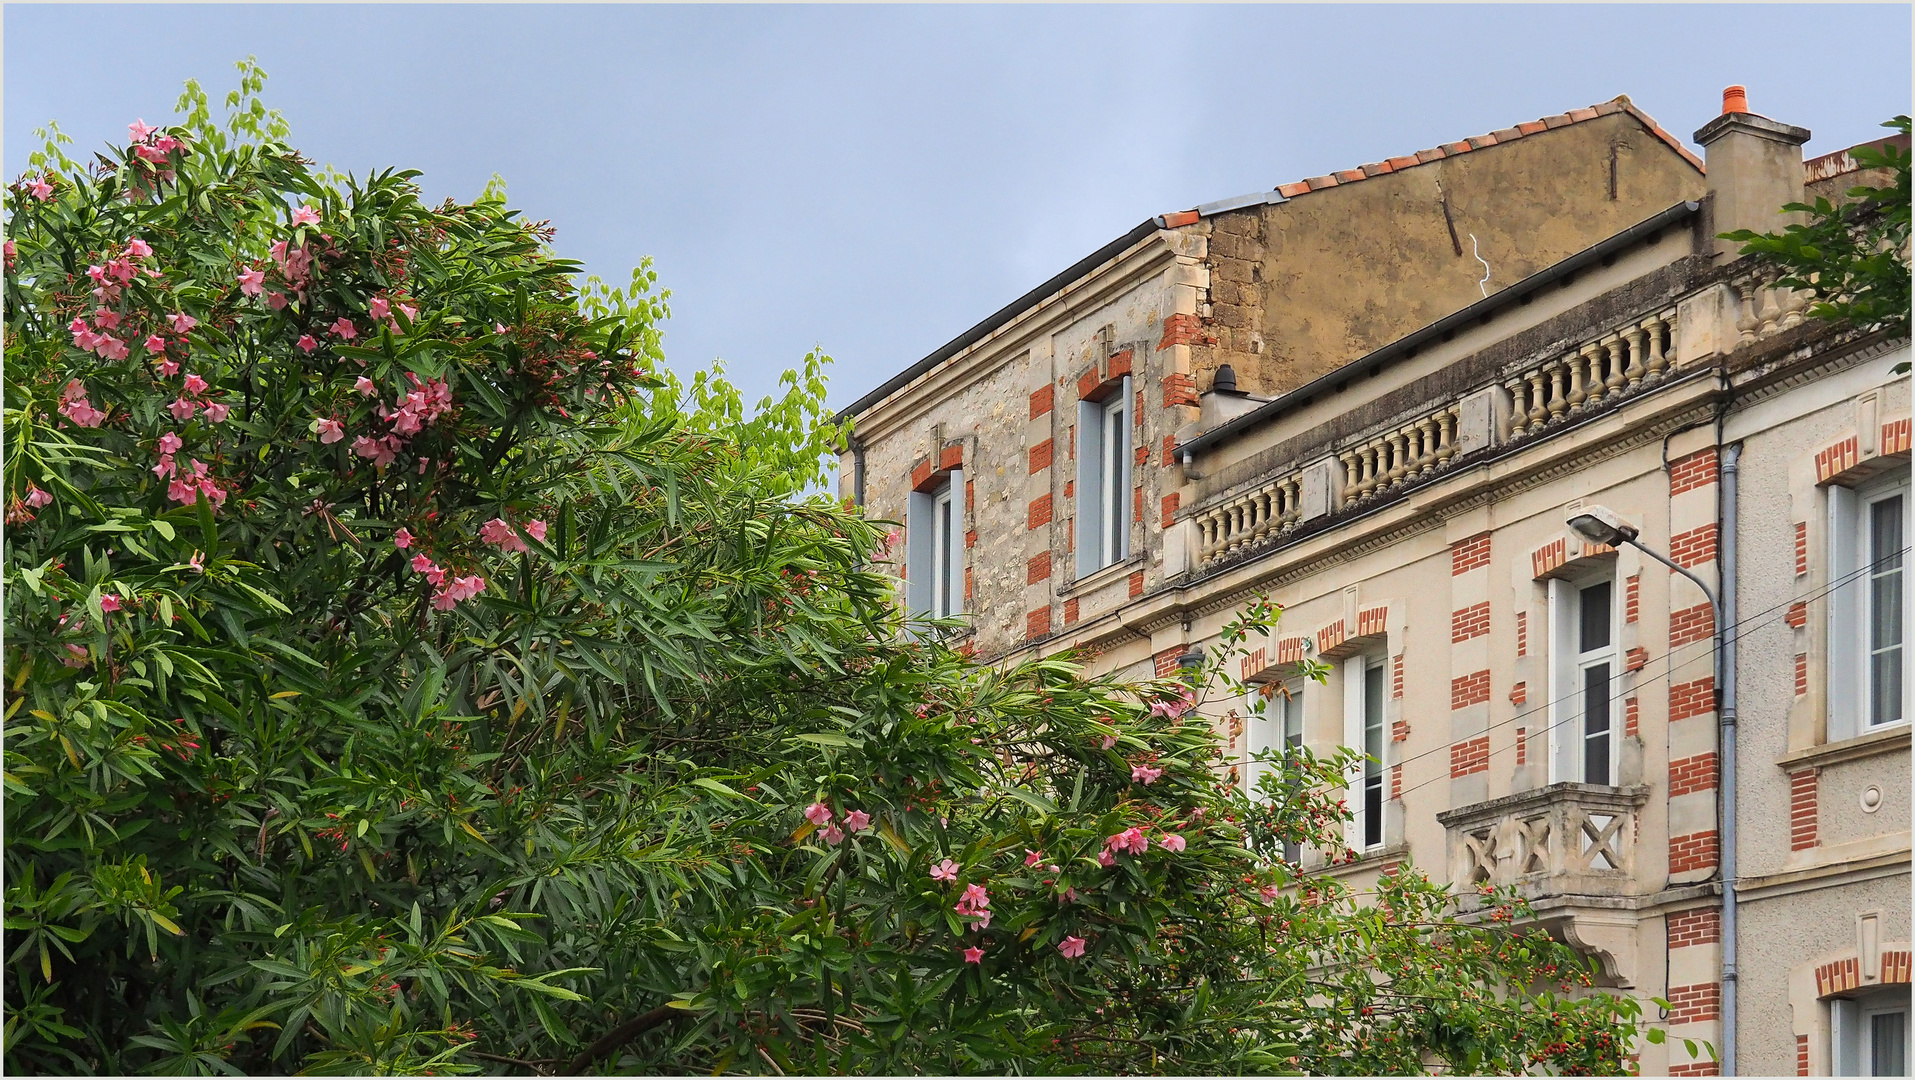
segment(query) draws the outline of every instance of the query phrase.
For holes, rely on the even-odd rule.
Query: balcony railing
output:
[[[1269,541],[1294,527],[1301,517],[1301,472],[1296,472],[1276,478],[1206,509],[1194,518],[1198,534],[1198,556],[1200,565],[1207,565]]]
[[[1676,310],[1669,309],[1587,342],[1574,351],[1511,376],[1501,384],[1509,395],[1510,411],[1503,437],[1513,439],[1539,432],[1549,426],[1592,411],[1662,379],[1676,360]]]
[[[1457,893],[1470,895],[1484,882],[1498,887],[1515,886],[1528,896],[1571,894],[1617,894],[1634,876],[1640,812],[1648,797],[1647,787],[1620,788],[1576,783],[1558,783],[1541,789],[1439,813],[1437,818],[1447,829],[1452,882]]]
[[[1366,444],[1337,453],[1343,468],[1342,498],[1346,504],[1378,495],[1442,468],[1455,454],[1455,427],[1459,411],[1454,405],[1448,405],[1399,428],[1371,438]]]

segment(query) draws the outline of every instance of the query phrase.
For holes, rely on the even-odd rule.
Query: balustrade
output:
[[[1639,811],[1647,799],[1647,787],[1620,788],[1561,782],[1542,789],[1440,813],[1450,839],[1452,884],[1457,893],[1471,896],[1480,885],[1521,886],[1531,895],[1614,891],[1627,883],[1633,873]]]
[[[1372,437],[1365,442],[1339,452],[1337,456],[1343,467],[1342,502],[1348,503],[1370,497],[1432,473],[1448,463],[1455,453],[1455,438],[1458,408],[1447,406],[1398,428]]]
[[[1740,305],[1736,326],[1739,346],[1753,342],[1759,338],[1792,328],[1803,321],[1805,311],[1812,299],[1811,292],[1748,281],[1733,285]]]
[[[1502,384],[1511,404],[1504,437],[1511,439],[1530,434],[1566,418],[1586,413],[1661,380],[1676,360],[1676,311],[1670,308],[1585,343],[1577,349],[1508,377]]]
[[[1220,502],[1197,513],[1194,517],[1198,538],[1199,565],[1206,565],[1259,545],[1292,528],[1301,517],[1301,473],[1292,473]]]

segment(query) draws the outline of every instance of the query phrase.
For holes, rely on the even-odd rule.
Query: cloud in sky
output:
[[[272,77],[265,92],[308,157],[355,172],[393,165],[420,168],[428,199],[474,197],[494,171],[505,176],[512,205],[558,226],[558,250],[616,284],[647,254],[674,295],[665,348],[681,372],[722,357],[750,395],[764,393],[814,344],[837,357],[832,399],[842,405],[1147,216],[1404,153],[1626,94],[1681,137],[1716,114],[1722,85],[1746,83],[1755,111],[1815,130],[1808,154],[1840,149],[1878,133],[1877,123],[1909,109],[1911,10],[1905,6],[1168,7],[156,6],[11,6],[5,22],[5,167],[10,178],[23,169],[35,126],[57,118],[83,151],[120,137],[131,119],[163,120],[188,77],[218,96],[233,85],[232,61],[254,54]]]

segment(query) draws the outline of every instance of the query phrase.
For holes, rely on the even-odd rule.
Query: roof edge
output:
[[[1326,388],[1382,366],[1431,340],[1518,302],[1520,298],[1596,261],[1631,246],[1646,235],[1669,227],[1697,213],[1702,205],[1697,201],[1683,201],[1527,277],[1483,299],[1378,348],[1360,358],[1340,366],[1255,409],[1176,446],[1177,454],[1194,454],[1277,419],[1316,400]]]

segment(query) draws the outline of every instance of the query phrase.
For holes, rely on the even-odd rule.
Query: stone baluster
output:
[[[1545,388],[1546,367],[1540,367],[1528,373],[1527,378],[1530,384],[1528,419],[1527,431],[1532,432],[1540,428],[1550,414],[1547,408],[1548,398]]]
[[[1763,336],[1774,332],[1782,315],[1782,311],[1778,295],[1779,290],[1773,286],[1765,286],[1760,289],[1763,304],[1757,317],[1761,325],[1756,332],[1757,336]]]
[[[1548,413],[1552,421],[1560,418],[1566,413],[1568,406],[1564,391],[1565,364],[1561,361],[1553,361],[1546,366],[1549,381]]]
[[[1343,468],[1344,482],[1341,491],[1341,502],[1348,503],[1354,500],[1357,494],[1357,488],[1360,481],[1359,466],[1356,452],[1345,450],[1338,453],[1338,459]]]
[[[1600,344],[1606,348],[1608,356],[1607,375],[1604,381],[1605,399],[1611,399],[1619,396],[1625,381],[1624,369],[1626,365],[1625,351],[1627,347],[1619,334],[1610,334]]]
[[[1528,427],[1527,404],[1526,397],[1530,386],[1525,377],[1519,374],[1505,382],[1504,386],[1509,395],[1510,407],[1506,430],[1504,434],[1505,439],[1513,439],[1523,434]]]
[[[1377,443],[1373,442],[1365,445],[1359,452],[1363,463],[1363,479],[1359,487],[1359,496],[1366,498],[1376,489],[1380,477],[1379,460],[1379,449]]]
[[[1571,410],[1577,410],[1591,394],[1585,390],[1585,368],[1593,370],[1589,361],[1590,355],[1595,346],[1591,344],[1582,346],[1580,358],[1569,359],[1570,388],[1566,399]],[[1600,397],[1601,387],[1600,375],[1594,378],[1594,396]]]
[[[1385,476],[1385,487],[1393,486],[1400,481],[1406,468],[1402,443],[1402,433],[1398,431],[1385,435],[1385,444],[1387,448],[1389,468]]]
[[[1633,388],[1640,384],[1647,372],[1644,360],[1647,331],[1640,325],[1624,331],[1628,344],[1629,363],[1625,373],[1628,387]]]
[[[1671,308],[1661,313],[1657,318],[1663,328],[1664,346],[1664,355],[1666,364],[1672,366],[1679,363],[1677,330],[1677,309]]]
[[[1648,356],[1647,360],[1648,378],[1652,380],[1660,379],[1668,364],[1668,358],[1664,348],[1665,336],[1669,328],[1661,315],[1650,317],[1644,324],[1648,331]]]
[[[1433,471],[1437,465],[1436,450],[1436,419],[1433,415],[1417,422],[1419,449],[1419,466],[1418,475],[1425,475]]]
[[[1778,329],[1789,329],[1801,324],[1804,318],[1803,313],[1809,303],[1809,292],[1805,290],[1785,289],[1782,305],[1783,309],[1783,316]]]
[[[1287,482],[1288,506],[1286,524],[1293,524],[1299,520],[1301,515],[1301,483],[1299,478],[1294,477]]]
[[[1755,340],[1757,328],[1760,324],[1755,303],[1755,286],[1751,284],[1737,284],[1735,289],[1739,299],[1739,314],[1735,324],[1738,331],[1738,345],[1747,344]]]
[[[1442,468],[1454,456],[1455,450],[1453,445],[1454,425],[1458,415],[1457,409],[1453,407],[1442,411],[1438,416],[1439,425],[1438,442],[1435,458],[1435,467]]]
[[[1276,514],[1273,504],[1277,497],[1277,492],[1274,486],[1266,486],[1258,491],[1252,498],[1257,511],[1257,520],[1252,539],[1252,543],[1260,543],[1271,531]]]

